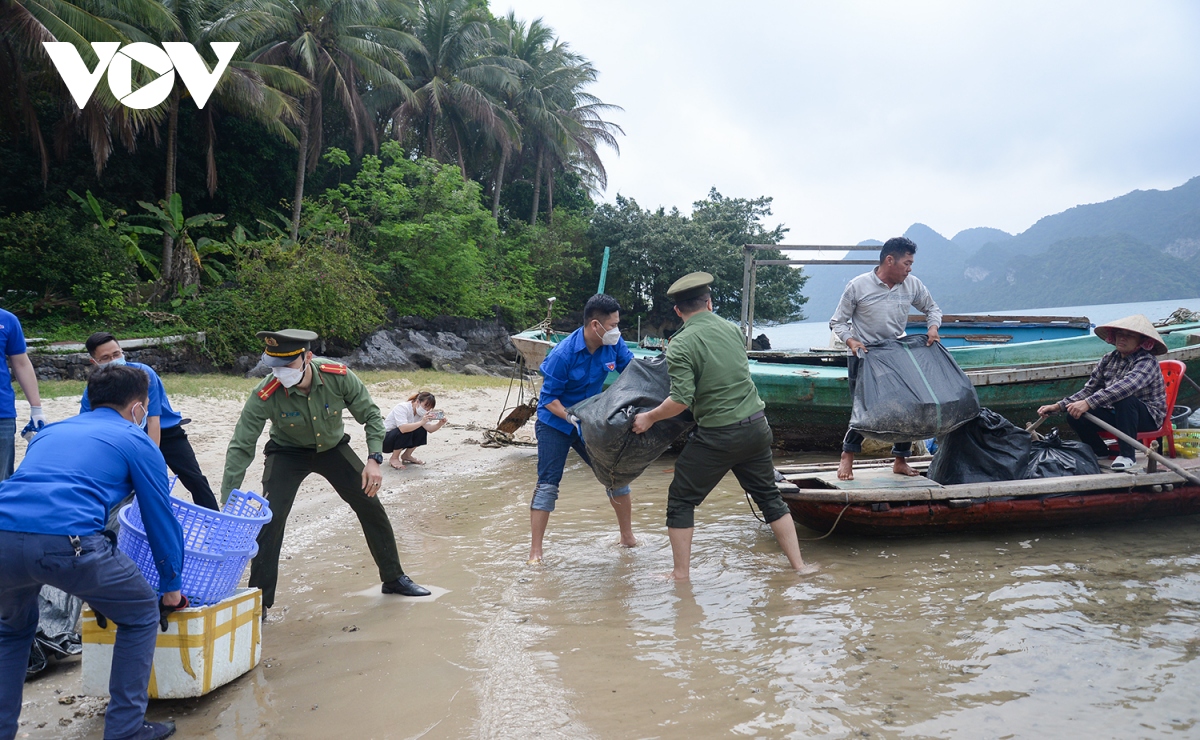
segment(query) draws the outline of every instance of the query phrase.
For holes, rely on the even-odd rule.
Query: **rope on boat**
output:
[[[811,542],[825,539],[833,533],[845,512],[852,505],[849,500],[848,491],[845,491],[846,503],[828,532],[816,538],[807,538],[797,537],[799,541]],[[767,524],[766,520],[759,515],[758,511],[754,508],[751,497],[747,491],[744,491],[745,497],[753,515],[762,523]]]
[[[798,537],[798,540],[808,542],[818,541],[824,539],[833,533],[845,512],[851,505],[849,500],[848,491],[845,492],[847,502],[835,520],[829,531],[820,537],[812,538],[802,538]]]

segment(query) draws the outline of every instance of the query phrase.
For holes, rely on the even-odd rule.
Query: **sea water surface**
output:
[[[1170,300],[1127,303],[975,312],[979,314],[1009,316],[1071,316],[1086,317],[1098,325],[1137,313],[1145,314],[1152,321],[1158,321],[1165,318],[1181,307],[1200,312],[1200,297]],[[828,346],[831,336],[827,317],[812,316],[807,321],[770,326],[756,326],[755,335],[766,333],[774,350],[806,350],[812,347]]]

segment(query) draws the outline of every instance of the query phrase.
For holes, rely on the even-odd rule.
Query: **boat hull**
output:
[[[1109,491],[999,500],[962,501],[953,503],[944,501],[878,504],[851,504],[806,500],[800,495],[784,493],[784,497],[796,522],[823,535],[833,529],[839,534],[878,537],[904,537],[961,532],[977,532],[1064,527],[1161,518],[1190,516],[1200,514],[1200,485],[1177,486],[1172,491]]]

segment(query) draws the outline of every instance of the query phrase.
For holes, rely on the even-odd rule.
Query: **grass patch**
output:
[[[365,371],[358,374],[372,393],[382,393],[425,390],[441,393],[482,388],[508,387],[509,379],[487,376],[471,376],[433,370],[421,370],[408,372],[386,371]],[[165,374],[161,375],[168,396],[208,397],[222,399],[244,399],[260,383],[259,379],[214,373],[210,374]],[[47,381],[39,381],[39,392],[43,398],[82,396],[86,383],[77,380]],[[18,385],[13,383],[18,399],[25,400]]]

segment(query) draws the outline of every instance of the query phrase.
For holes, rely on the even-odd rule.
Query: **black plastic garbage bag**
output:
[[[634,480],[677,439],[692,428],[694,421],[690,410],[673,418],[660,421],[643,435],[632,432],[632,423],[636,414],[651,410],[669,396],[670,382],[665,354],[651,359],[634,358],[620,375],[617,381],[602,393],[587,399],[571,407],[567,412],[578,418],[581,435],[590,458],[595,476],[607,488],[620,488]]]
[[[1022,479],[1032,446],[1031,435],[990,409],[982,408],[976,418],[961,426],[938,441],[938,447],[927,473],[928,478],[942,485],[977,483]]]
[[[850,427],[868,437],[891,442],[902,442],[944,436],[978,416],[980,409],[977,396],[970,381],[939,342],[926,346],[926,335],[914,335],[869,346],[860,366],[855,391]]]
[[[81,653],[82,647],[79,625],[83,601],[51,586],[43,586],[38,596],[39,608],[39,622],[27,669],[27,678],[47,669],[51,659],[60,659]]]
[[[1096,455],[1089,445],[1078,441],[1061,440],[1056,428],[1043,439],[1032,443],[1032,449],[1024,469],[1022,477],[1028,479],[1100,474],[1101,470]]]

